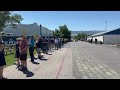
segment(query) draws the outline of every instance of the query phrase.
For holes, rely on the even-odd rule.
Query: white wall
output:
[[[97,37],[93,37],[93,41],[95,41],[95,38],[99,41],[97,42],[102,41],[103,43],[103,36],[95,36]]]
[[[113,44],[120,43],[120,35],[104,35],[104,44]]]
[[[92,37],[88,37],[87,40],[87,41],[92,39]]]

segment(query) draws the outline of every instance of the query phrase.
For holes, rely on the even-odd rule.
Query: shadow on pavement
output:
[[[51,53],[55,51],[50,51]]]
[[[34,62],[31,63],[38,65],[36,64],[41,64],[39,63],[34,61]]]
[[[34,60],[37,60],[39,58],[34,57]]]
[[[23,70],[23,74],[26,74],[26,77],[30,77],[34,76],[34,73],[28,70],[24,71]]]
[[[51,54],[46,54],[49,55],[53,55]]]

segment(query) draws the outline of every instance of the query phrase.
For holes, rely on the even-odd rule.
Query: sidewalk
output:
[[[37,64],[33,64],[31,63],[29,58],[28,58],[27,62],[28,60],[28,69],[29,71],[23,73],[23,72],[17,70],[19,69],[16,69],[16,65],[13,65],[8,67],[4,69],[4,76],[9,79],[68,79],[75,78],[72,75],[72,52],[70,48],[61,48],[63,49],[55,50],[51,50],[54,52],[50,53],[53,55],[49,55],[41,54],[44,56],[44,60],[42,60],[36,59],[35,62],[39,63]]]
[[[120,58],[120,51],[116,48],[98,45],[92,44],[90,44],[86,42],[80,42],[82,41],[78,42],[71,43],[71,46],[73,53],[74,51],[73,56],[73,71],[75,78],[80,79],[120,79],[120,72],[119,74],[120,66],[120,60],[119,62]]]

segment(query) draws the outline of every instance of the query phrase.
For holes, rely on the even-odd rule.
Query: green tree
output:
[[[65,38],[70,39],[71,37],[71,31],[69,31],[68,27],[65,25],[59,27],[60,35],[61,38]]]
[[[55,29],[54,33],[53,31],[53,36],[60,37],[60,31],[57,29]]]
[[[13,14],[12,11],[0,11],[0,32],[3,31],[4,28],[8,25],[10,25],[15,28],[17,23],[18,25],[23,19],[21,15],[17,14]]]
[[[75,39],[73,40],[78,40],[78,36],[77,35],[73,37]]]
[[[64,38],[69,39],[71,38],[71,32],[67,27],[66,25],[62,25],[64,26],[59,26],[59,29],[55,29],[54,33],[53,31],[53,36],[60,37],[66,39]]]
[[[81,40],[82,39],[84,40],[89,36],[85,33],[79,33],[73,38],[76,40]]]

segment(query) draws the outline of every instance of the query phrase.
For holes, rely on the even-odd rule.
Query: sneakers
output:
[[[34,63],[34,61],[30,61],[33,63]]]
[[[25,71],[28,70],[27,67],[19,67],[18,69],[21,71]]]
[[[17,68],[21,67],[21,65],[19,64],[17,64]]]
[[[23,70],[26,71],[28,70],[27,67],[24,67]]]
[[[42,56],[38,56],[38,59],[42,59]]]

